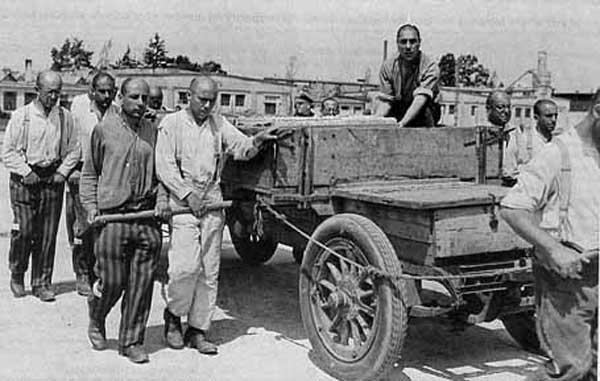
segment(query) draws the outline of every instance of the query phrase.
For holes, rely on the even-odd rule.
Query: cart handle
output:
[[[154,210],[146,210],[142,211],[129,213],[109,214],[96,216],[92,224],[103,224],[111,222],[121,222],[152,218],[156,217]],[[233,201],[223,201],[206,205],[206,211],[212,211],[219,210],[231,207]],[[187,207],[182,208],[177,208],[172,210],[172,215],[179,215],[192,213],[191,209]]]

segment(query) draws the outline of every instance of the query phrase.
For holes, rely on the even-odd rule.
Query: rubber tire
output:
[[[250,241],[250,235],[251,229],[249,225],[235,215],[231,215],[227,222],[232,242],[236,252],[241,259],[248,265],[255,266],[265,263],[274,255],[277,248],[278,243],[271,238],[265,235],[257,242]],[[236,228],[236,224],[240,224],[241,225]]]
[[[528,311],[515,314],[501,316],[501,319],[507,331],[514,340],[524,349],[534,353],[541,353],[541,346],[536,331],[536,319],[533,311]]]
[[[375,381],[385,379],[392,369],[396,368],[400,358],[407,330],[406,290],[403,282],[396,282],[398,286],[394,287],[388,282],[383,282],[379,285],[378,308],[380,313],[377,325],[377,332],[371,347],[364,357],[353,363],[343,362],[332,355],[321,342],[314,322],[311,317],[309,289],[310,285],[309,277],[312,268],[322,249],[310,241],[303,259],[299,284],[299,294],[301,313],[306,333],[312,346],[312,358],[316,365],[331,375],[341,380],[356,381]],[[324,243],[335,237],[342,237],[352,241],[360,247],[370,264],[392,274],[401,274],[401,267],[391,243],[383,231],[369,219],[355,214],[340,214],[329,218],[320,224],[314,232],[311,238]]]

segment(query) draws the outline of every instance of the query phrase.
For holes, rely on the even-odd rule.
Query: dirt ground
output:
[[[210,336],[219,344],[219,355],[212,357],[201,356],[189,349],[178,351],[166,348],[162,338],[162,312],[164,307],[160,284],[155,284],[153,304],[147,331],[145,346],[150,355],[150,364],[134,365],[116,353],[116,341],[119,313],[117,305],[106,320],[110,348],[103,352],[92,351],[86,337],[87,311],[85,300],[74,292],[74,279],[64,226],[59,233],[54,280],[58,295],[55,303],[43,303],[31,296],[15,300],[9,290],[8,250],[11,221],[6,170],[2,168],[0,174],[0,324],[0,380],[257,380],[328,380],[332,379],[312,363],[310,353],[310,346],[301,322],[297,294],[298,267],[293,261],[289,248],[281,246],[272,260],[264,266],[253,268],[245,266],[237,257],[228,239],[224,243],[218,302],[219,310]],[[404,351],[403,367],[392,376],[392,380],[520,380],[527,371],[536,367],[544,359],[521,350],[497,321],[457,331],[436,320],[411,321]]]

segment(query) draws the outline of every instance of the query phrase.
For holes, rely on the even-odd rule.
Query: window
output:
[[[31,93],[27,92],[29,93],[25,93],[25,104],[27,104],[36,99],[37,95],[36,93]]]
[[[181,104],[188,104],[188,92],[186,91],[180,91],[182,92],[178,92],[178,103]]]
[[[515,117],[520,118],[521,116],[521,111],[522,111],[520,107],[516,107],[518,108],[515,108]]]
[[[12,111],[16,109],[17,92],[4,92],[4,96],[3,109],[5,111]]]
[[[243,107],[245,103],[245,95],[241,94],[237,94],[239,95],[235,95],[235,106],[238,107]]]
[[[475,116],[477,113],[477,107],[476,105],[472,105],[471,108],[471,116]]]
[[[526,118],[530,118],[531,116],[531,108],[526,108],[525,111],[525,116]]]
[[[277,110],[276,103],[270,102],[265,102],[264,105],[265,109],[264,113],[266,114],[264,115],[276,115]]]
[[[221,95],[221,103],[220,101],[221,106],[230,106],[231,96],[230,94],[224,94],[226,93],[222,94]]]
[[[362,113],[362,107],[358,106],[355,106],[353,109],[355,114],[359,114]]]
[[[453,105],[449,105],[449,113],[450,115],[454,115],[455,111],[455,105],[451,104]]]

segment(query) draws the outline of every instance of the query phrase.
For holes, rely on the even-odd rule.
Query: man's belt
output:
[[[29,165],[30,169],[37,174],[40,179],[42,183],[51,183],[52,177],[56,172],[62,161],[58,160],[47,166]],[[23,183],[24,177],[18,174],[10,172],[10,176],[11,180],[21,183]]]

